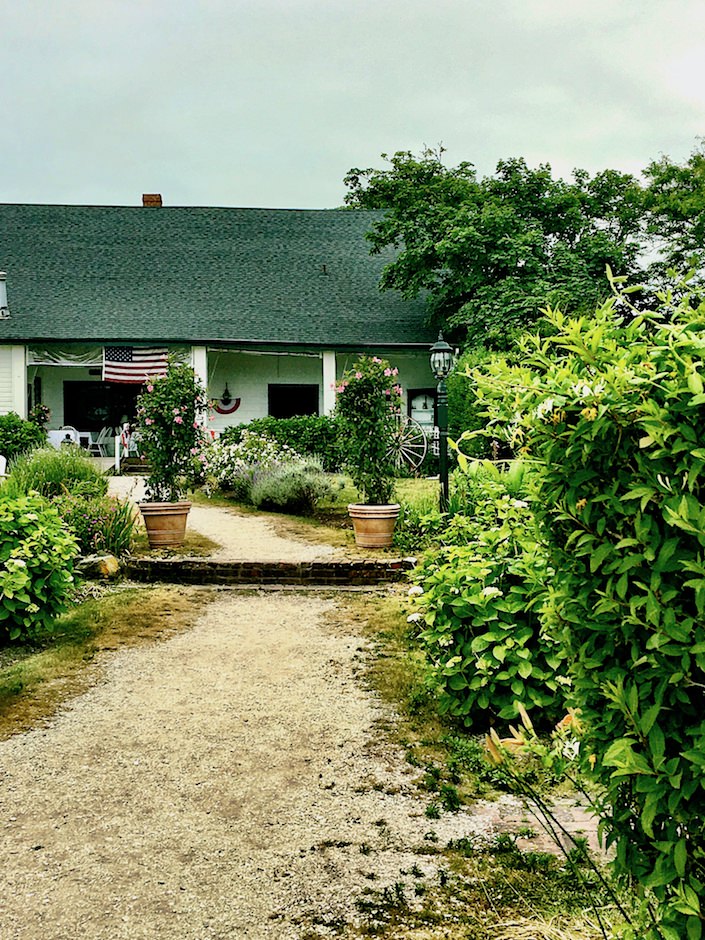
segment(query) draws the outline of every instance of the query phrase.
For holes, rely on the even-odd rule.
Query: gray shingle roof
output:
[[[316,346],[373,346],[427,344],[433,341],[422,302],[405,302],[395,293],[378,291],[379,272],[390,256],[371,256],[364,235],[376,213],[356,210],[288,210],[170,207],[161,208],[18,205],[0,205],[0,270],[6,271],[10,319],[0,321],[0,343],[52,340],[113,342],[162,341],[302,344]]]

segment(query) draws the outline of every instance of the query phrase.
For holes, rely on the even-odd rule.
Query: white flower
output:
[[[516,508],[528,508],[528,502],[518,499],[514,499],[512,502],[512,506]]]
[[[418,585],[413,585],[408,591],[408,596],[415,596],[422,595],[424,592],[422,588]]]
[[[487,586],[481,590],[482,596],[489,597],[501,595],[503,593],[500,589],[495,586]]]
[[[417,612],[410,614],[407,618],[407,623],[415,623],[419,622],[422,618],[422,613]]]
[[[536,410],[537,416],[542,417],[549,414],[553,411],[555,404],[553,398],[548,398],[538,405]]]
[[[582,399],[592,394],[592,389],[587,383],[581,382],[575,384],[571,386],[571,390],[573,394]]]

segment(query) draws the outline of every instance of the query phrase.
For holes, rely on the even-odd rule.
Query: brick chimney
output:
[[[142,194],[142,203],[143,207],[162,207],[162,198],[161,194]]]

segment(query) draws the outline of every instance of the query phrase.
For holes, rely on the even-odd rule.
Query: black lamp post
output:
[[[448,465],[447,452],[448,424],[448,401],[446,380],[453,366],[454,356],[453,350],[448,343],[443,340],[442,332],[439,332],[438,341],[430,348],[430,363],[432,372],[438,381],[437,390],[437,417],[439,433],[439,469],[440,491],[440,508],[442,512],[447,511],[449,500]]]

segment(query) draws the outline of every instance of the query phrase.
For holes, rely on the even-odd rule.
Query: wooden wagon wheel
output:
[[[393,459],[394,464],[397,470],[409,469],[416,470],[421,464],[427,452],[428,445],[426,435],[423,428],[419,423],[405,415],[400,414],[396,416],[395,428],[393,432],[389,452]]]

